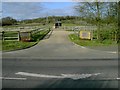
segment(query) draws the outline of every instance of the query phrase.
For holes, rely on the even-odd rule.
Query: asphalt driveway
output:
[[[97,50],[93,49],[80,46],[76,45],[70,41],[68,36],[70,33],[70,32],[62,30],[63,29],[54,29],[50,37],[41,41],[36,45],[30,48],[16,51],[6,52],[3,53],[3,58],[31,58],[48,59],[53,59],[57,58],[62,59],[86,59],[90,58],[88,59],[101,58],[117,58],[118,56],[117,51],[105,51]]]

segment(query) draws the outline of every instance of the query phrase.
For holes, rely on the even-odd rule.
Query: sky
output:
[[[67,16],[67,15],[71,16],[75,15],[76,17],[77,13],[74,8],[78,2],[84,2],[82,1],[87,2],[87,1],[91,2],[89,1],[93,2],[97,0],[2,0],[2,5],[0,5],[1,6],[3,7],[0,7],[0,15],[1,17],[5,17],[9,16],[14,18],[18,20],[29,19],[37,18],[41,17],[52,16]],[[105,1],[103,2],[112,1],[119,1],[117,0],[98,0],[101,1]],[[1,14],[2,11],[2,16]]]
[[[120,0],[0,0],[0,1],[5,2],[94,2],[98,1],[101,2],[118,2]]]
[[[54,16],[65,16],[69,15],[71,16],[75,15],[76,11],[74,9],[75,4],[76,6],[76,2],[3,2],[2,5],[2,17],[6,17],[9,16],[14,18],[18,20],[29,19],[37,18],[39,17]]]

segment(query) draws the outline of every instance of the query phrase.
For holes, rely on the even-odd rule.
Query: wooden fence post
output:
[[[4,30],[2,33],[2,39],[4,42]]]
[[[32,31],[30,31],[30,41],[32,38]]]
[[[18,31],[18,41],[20,41],[20,31]]]

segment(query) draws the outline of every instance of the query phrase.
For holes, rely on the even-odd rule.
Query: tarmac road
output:
[[[3,81],[3,88],[29,88],[32,90],[34,90],[34,88],[118,88],[118,83],[119,79],[118,74],[118,55],[116,51],[115,52],[111,51],[104,51],[96,50],[76,45],[69,40],[68,36],[69,32],[63,30],[55,29],[50,37],[50,38],[42,40],[38,44],[33,47],[27,49],[9,52],[3,52],[2,69],[3,67],[3,75],[1,78]]]
[[[68,35],[70,32],[62,30],[56,29],[55,29],[50,37],[51,38],[45,39],[41,41],[36,45],[32,47],[27,49],[21,50],[16,51],[8,52],[3,53],[3,58],[31,58],[48,59],[59,59],[57,58],[62,59],[86,59],[91,58],[91,59],[95,58],[99,59],[97,58],[117,58],[118,56],[117,51],[102,51],[88,48],[76,45],[70,41]]]
[[[118,80],[119,82],[118,73],[118,64],[117,59],[111,60],[88,60],[83,60],[65,59],[61,60],[55,59],[56,60],[44,59],[46,60],[38,59],[21,59],[14,60],[6,59],[4,60],[3,61],[3,88],[30,88],[33,90],[34,90],[33,88],[118,88]],[[62,74],[64,74],[67,76],[62,76]]]

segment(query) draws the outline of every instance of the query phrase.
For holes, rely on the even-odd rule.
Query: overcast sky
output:
[[[47,15],[50,16],[62,16],[71,15],[75,15],[75,12],[74,7],[76,4],[76,2],[3,2],[2,5],[2,16],[5,17],[9,16],[19,20],[25,19],[29,19],[41,17],[46,17]]]

